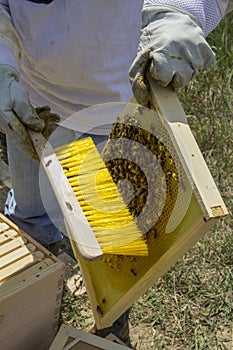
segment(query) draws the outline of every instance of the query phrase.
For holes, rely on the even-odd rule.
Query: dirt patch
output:
[[[3,213],[4,211],[4,207],[7,196],[8,190],[9,189],[5,187],[1,187],[2,186],[1,184],[1,180],[0,182],[0,212]]]
[[[154,349],[154,344],[155,332],[153,328],[146,325],[142,323],[138,324],[140,325],[134,326],[133,327],[130,323],[130,337],[132,345],[138,350],[153,349]]]
[[[7,151],[6,142],[6,138],[4,134],[0,132],[0,159],[7,163],[8,162],[7,157]]]
[[[0,174],[1,174],[3,170],[3,165],[7,164],[8,160],[7,159],[7,157],[6,138],[4,134],[0,133],[0,161],[6,163],[1,165]],[[0,212],[2,212],[3,213],[5,201],[6,201],[7,194],[9,190],[8,185],[7,187],[4,181],[2,176],[0,176]],[[4,166],[4,170],[5,172],[5,168]]]

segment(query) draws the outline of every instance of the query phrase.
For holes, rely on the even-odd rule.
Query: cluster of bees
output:
[[[106,165],[115,183],[118,184],[118,188],[122,195],[124,200],[128,205],[130,212],[134,218],[139,218],[138,224],[142,232],[147,235],[153,228],[152,224],[153,218],[149,217],[151,212],[156,219],[155,225],[159,219],[160,225],[166,225],[175,203],[178,192],[178,174],[175,163],[170,153],[165,145],[155,136],[154,127],[154,123],[152,120],[151,129],[154,132],[150,132],[144,128],[139,126],[138,120],[133,116],[127,114],[121,117],[121,121],[117,121],[113,126],[110,136],[110,139],[103,151],[102,155],[105,160],[107,158]],[[147,215],[142,211],[149,210]],[[117,154],[117,158],[111,156]],[[132,196],[129,200],[129,192]],[[124,139],[131,140],[125,142]],[[114,139],[114,143],[110,142]]]
[[[156,241],[157,237],[165,232],[167,224],[175,204],[177,198],[179,186],[179,181],[177,168],[172,156],[167,147],[156,135],[156,120],[151,119],[145,128],[141,119],[142,113],[138,107],[135,113],[127,113],[119,117],[116,123],[113,125],[109,139],[102,153],[102,156],[109,171],[132,215],[141,231],[144,235],[148,242],[152,240]],[[109,257],[105,259],[109,262]],[[116,262],[112,265],[116,266]]]

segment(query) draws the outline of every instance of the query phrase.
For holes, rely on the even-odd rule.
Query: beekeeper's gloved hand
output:
[[[39,160],[34,148],[32,142],[26,128],[39,132],[40,132],[44,129],[45,123],[43,119],[39,118],[35,110],[30,103],[28,95],[19,82],[19,74],[16,69],[8,65],[0,64],[0,130],[6,134],[11,136],[17,146],[21,148],[26,154],[35,160]]]
[[[146,75],[147,72],[161,85],[165,87],[171,85],[176,89],[184,86],[192,79],[214,62],[215,56],[205,39],[204,34],[195,17],[191,15],[187,12],[174,7],[160,5],[145,5],[142,14],[142,24],[140,41],[137,55],[130,69],[129,74],[132,87],[133,93],[138,102],[145,105],[149,102],[149,90]]]
[[[59,115],[55,113],[51,112],[51,108],[48,106],[43,106],[39,107],[36,107],[35,110],[39,118],[43,119],[45,123],[45,126],[42,133],[45,138],[48,139],[55,130],[57,127],[61,119]]]

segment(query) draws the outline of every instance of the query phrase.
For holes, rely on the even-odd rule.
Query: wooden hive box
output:
[[[131,103],[126,107],[126,111],[119,118],[118,125],[126,124],[124,117],[132,116],[137,120],[133,127],[148,130],[151,134],[155,128],[157,141],[150,144],[158,144],[162,151],[161,153],[165,160],[159,159],[156,166],[151,169],[150,174],[159,180],[164,178],[164,183],[157,187],[159,194],[165,189],[164,202],[160,209],[160,213],[155,213],[160,204],[159,199],[152,193],[149,209],[149,214],[146,219],[152,219],[151,229],[145,233],[149,252],[148,256],[142,257],[109,255],[105,254],[101,261],[88,262],[80,256],[75,246],[73,248],[80,265],[91,303],[96,323],[98,328],[108,327],[125,311],[184,255],[219,219],[224,217],[228,212],[199,148],[189,127],[185,113],[175,93],[169,88],[161,88],[151,81],[154,109],[148,110],[144,114],[142,107]],[[114,154],[118,144],[114,142],[114,147],[110,148],[110,157],[117,160],[125,157],[126,152],[120,154]],[[106,152],[109,146],[107,142],[103,155],[106,163]],[[120,136],[113,134],[113,141],[121,140]],[[163,173],[157,175],[156,168],[162,168]],[[148,155],[144,153],[139,158],[144,158]],[[147,161],[147,165],[154,164]],[[140,228],[143,229],[144,221]],[[112,167],[115,171],[115,163]]]
[[[118,339],[113,337],[109,337],[109,340],[105,339],[99,337],[74,328],[63,324],[60,328],[49,350],[123,350],[129,347],[125,345],[120,345],[121,341],[120,340],[118,344]]]
[[[59,319],[59,315],[63,286],[64,264],[29,236],[18,229],[19,228],[0,213],[0,337],[1,349],[8,350],[47,350],[51,344],[57,331]]]

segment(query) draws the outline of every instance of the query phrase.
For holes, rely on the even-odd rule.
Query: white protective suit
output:
[[[8,31],[8,35],[0,35],[0,62],[10,65],[18,69],[17,59],[23,58],[20,64],[20,72],[21,82],[28,92],[32,103],[36,106],[49,105],[54,112],[65,118],[77,111],[91,105],[108,102],[122,101],[126,103],[132,94],[128,76],[128,71],[137,50],[140,32],[142,0],[100,0],[96,1],[92,0],[55,0],[48,4],[40,4],[25,0],[16,1],[12,0],[0,0],[0,34]],[[197,0],[192,14],[199,20],[206,35],[215,28],[223,16],[232,9],[232,1],[225,1]],[[153,0],[147,0],[143,3],[158,3],[178,6],[188,12],[194,1],[174,0],[157,1]],[[15,35],[10,28],[10,35],[5,15],[10,20],[19,36],[20,40],[16,40]],[[109,134],[109,129],[96,130],[96,133]],[[89,120],[86,125],[91,125]]]

